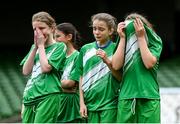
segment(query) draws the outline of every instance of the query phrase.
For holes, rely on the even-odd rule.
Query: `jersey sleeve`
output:
[[[77,70],[76,71],[77,66],[77,62],[78,58],[79,55],[78,54],[74,60],[74,64],[70,73],[69,79],[72,80],[77,81],[75,82],[79,82],[79,77],[80,77],[78,73],[76,72]]]
[[[145,26],[148,39],[149,44],[148,45],[149,48],[151,52],[157,59],[158,60],[159,60],[162,50],[162,41],[160,37],[151,29]]]
[[[69,79],[71,80],[75,80],[73,81],[79,82],[79,77],[80,77],[78,73],[76,73],[76,69],[73,69],[71,73]]]
[[[56,48],[53,52],[51,56],[48,60],[49,64],[57,71],[59,71],[59,69],[62,69],[64,64],[66,52],[66,47],[64,43],[59,43]]]
[[[81,48],[78,58],[77,58],[74,71],[73,70],[71,78],[77,81],[79,81],[80,76],[83,74],[83,48]]]

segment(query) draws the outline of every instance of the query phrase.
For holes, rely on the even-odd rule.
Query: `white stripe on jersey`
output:
[[[74,61],[72,61],[67,68],[66,67],[64,71],[63,72],[63,76],[62,74],[61,80],[67,80],[71,71],[74,64]]]
[[[125,59],[124,68],[126,65],[127,67],[126,66],[125,71],[128,69],[133,62],[132,60],[130,63],[129,62],[132,58],[134,54],[139,48],[139,47],[136,35],[134,33],[127,42],[126,48]],[[145,37],[148,44],[148,38],[146,33]],[[128,63],[129,63],[128,67],[127,64]]]
[[[91,70],[84,76],[83,77],[82,84],[82,88],[84,92],[91,88],[92,88],[97,84],[94,84],[94,83],[105,75],[109,72],[110,72],[109,68],[108,67],[104,62],[101,62]],[[111,56],[107,58],[111,59],[113,57]]]
[[[126,26],[133,21],[131,20],[126,20],[125,22],[125,26]]]
[[[95,55],[96,55],[96,51],[98,51],[94,48],[91,49],[85,53],[85,54],[83,58],[83,68],[84,66],[89,59],[90,58]]]
[[[125,58],[125,62],[124,66],[126,66],[126,65],[132,57],[133,55],[138,49],[139,48],[136,35],[134,34],[130,37],[129,41],[127,41],[126,49]]]
[[[40,75],[42,72],[40,65],[40,61],[38,61],[33,67],[32,73],[31,77],[28,81],[25,88],[24,93],[29,89],[31,88],[33,83],[34,83],[32,80]],[[53,48],[53,50],[48,53],[47,54],[47,59],[49,59],[52,54],[56,48],[57,47]],[[37,52],[38,54],[38,51]]]
[[[40,61],[38,61],[33,67],[33,69],[31,79],[35,78],[42,73],[42,71],[40,65]],[[52,54],[56,48],[56,46],[53,50],[48,53],[47,54],[47,59],[49,59]]]

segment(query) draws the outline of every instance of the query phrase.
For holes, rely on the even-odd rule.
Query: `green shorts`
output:
[[[88,111],[88,123],[116,123],[117,113],[117,108],[115,109],[111,109],[99,111]]]
[[[76,93],[61,93],[61,100],[59,101],[60,103],[60,107],[59,109],[60,111],[58,115],[57,123],[81,123],[81,120],[83,124],[83,122],[82,118],[81,118],[79,110],[80,110],[79,101],[79,95]]]
[[[117,122],[120,123],[160,123],[160,100],[158,99],[148,99],[138,98],[136,99],[130,99],[120,100],[118,104],[118,111]]]
[[[37,103],[33,105],[26,105],[24,106],[24,110],[22,114],[22,122],[25,123],[55,123],[57,120],[58,115],[59,111],[59,108],[58,110],[60,103],[59,105],[60,98],[60,94],[54,94],[47,96],[47,97],[38,103]]]

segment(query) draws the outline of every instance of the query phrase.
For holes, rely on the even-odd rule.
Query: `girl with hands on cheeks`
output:
[[[44,46],[47,39],[46,37],[45,39],[45,37],[40,29],[38,27],[34,29],[34,35],[35,39],[34,37],[35,40],[34,41],[37,47],[40,45],[43,45]]]
[[[53,37],[56,25],[55,21],[49,13],[45,12],[38,12],[33,15],[32,20],[32,24],[34,32],[34,43],[31,48],[29,52],[22,61],[21,64],[23,67],[22,72],[24,75],[28,75],[28,81],[24,90],[23,96],[22,119],[22,123],[55,123],[57,120],[60,105],[58,104],[60,100],[60,94],[62,90],[60,86],[60,73],[63,68],[63,64],[65,59],[66,51],[66,47],[64,43],[59,43],[55,41]]]

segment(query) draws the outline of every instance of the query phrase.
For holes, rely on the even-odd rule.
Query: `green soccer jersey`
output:
[[[96,55],[96,52],[99,48],[96,41],[85,45],[81,48],[77,64],[77,69],[76,73],[78,73],[81,77],[82,75],[82,89],[84,93],[84,99],[88,109],[90,111],[106,110],[108,109],[117,108],[117,101],[119,85],[118,81],[113,77],[111,72],[107,65],[103,62],[101,58]],[[105,47],[101,47],[107,54],[108,58],[111,59],[112,57],[115,46],[114,42],[109,41],[106,45]]]
[[[80,75],[77,73],[77,66],[78,62],[77,64],[78,56],[77,59],[75,63],[74,64],[74,68],[70,73],[69,79],[72,80],[76,81],[78,84],[79,82]]]
[[[66,51],[66,47],[64,43],[55,43],[51,45],[50,45],[45,48],[46,56],[48,60],[48,63],[52,66],[52,70],[50,72],[46,73],[42,73],[40,65],[39,56],[38,50],[37,52],[34,60],[34,64],[31,75],[26,85],[23,96],[23,100],[24,104],[31,104],[46,97],[48,95],[53,93],[57,93],[61,92],[60,84],[59,71],[63,69],[63,64],[65,59]],[[29,54],[22,60],[21,65],[22,65],[25,63],[29,55]],[[33,44],[29,53],[30,53],[33,48],[34,48],[34,46]]]
[[[75,68],[75,63],[79,54],[79,53],[77,50],[73,52],[70,56],[66,56],[66,60],[64,64],[63,73],[61,79],[61,80],[65,80],[70,79],[70,75]]]
[[[159,61],[159,59],[162,49],[162,42],[160,37],[151,29],[144,25],[146,32],[146,40],[150,51],[157,59],[158,60],[155,66],[151,69],[147,69],[144,65],[141,56],[135,31],[132,20],[127,20],[126,23],[126,27],[125,31],[126,35],[126,44],[125,57],[125,61],[123,69],[123,76],[122,85],[120,93],[120,99],[140,98],[158,99],[160,98],[159,91],[159,85],[157,81],[157,73]]]
[[[73,121],[77,119],[81,119],[81,117],[79,113],[79,93],[77,92],[75,93],[61,93],[60,107],[59,110],[60,110],[59,115],[57,121],[59,123],[64,123]],[[61,79],[62,80],[69,80],[72,72],[75,70],[75,64],[79,54],[79,53],[77,50],[75,51],[71,54],[72,55],[66,56],[66,58],[63,69],[63,73]]]

